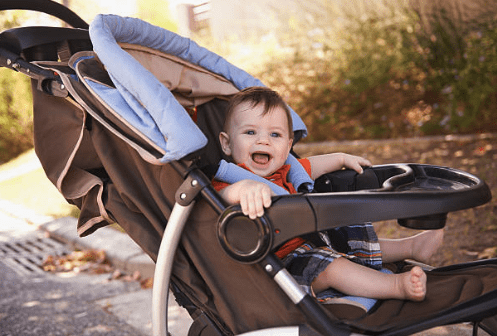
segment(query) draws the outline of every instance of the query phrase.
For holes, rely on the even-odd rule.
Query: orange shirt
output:
[[[292,183],[287,180],[287,176],[290,169],[290,165],[284,165],[279,169],[272,175],[264,178],[287,190],[290,194],[297,193]],[[276,256],[282,259],[296,248],[306,241],[302,238],[298,237],[290,240],[284,244],[275,252]],[[309,159],[303,158],[305,159],[299,159],[299,161],[302,165],[310,177],[311,175],[311,167]],[[213,187],[218,191],[219,191],[231,184],[215,180],[214,180],[212,182]],[[244,164],[240,164],[239,166],[250,171]]]

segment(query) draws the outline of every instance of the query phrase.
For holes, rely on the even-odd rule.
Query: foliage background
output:
[[[18,155],[28,149],[32,147],[33,130],[32,119],[32,99],[30,91],[30,80],[24,76],[4,68],[0,68],[0,163]],[[18,16],[11,13],[0,13],[0,28],[6,29],[20,25]]]
[[[495,19],[497,12],[497,0],[475,0],[470,3],[481,9],[469,19],[462,12],[464,8],[448,10],[446,4],[454,1],[434,0],[430,2],[431,11],[427,13],[422,7],[423,0],[379,0],[365,10],[360,10],[352,5],[338,8],[332,2],[323,0],[308,0],[299,4],[293,15],[286,15],[278,30],[254,39],[214,41],[205,30],[193,37],[198,42],[261,79],[265,84],[279,91],[293,109],[301,115],[309,129],[307,142],[331,140],[378,139],[461,133],[497,132],[497,27]],[[0,68],[0,164],[32,147],[32,110],[28,79]],[[178,28],[168,12],[167,0],[143,0],[137,3],[136,15],[152,23],[174,31]],[[20,14],[0,13],[0,26],[4,29],[24,23],[26,18]],[[91,2],[75,1],[73,9],[87,21],[91,22]],[[159,7],[162,15],[156,15]]]
[[[407,137],[439,134],[495,132],[497,128],[496,113],[497,48],[496,1],[478,2],[480,10],[469,19],[461,13],[464,9],[447,10],[447,1],[431,1],[431,12],[422,12],[421,0],[404,2],[376,1],[374,6],[357,15],[358,10],[352,6],[339,13],[325,1],[314,1],[314,8],[302,9],[309,14],[294,20],[286,39],[280,39],[283,49],[289,50],[288,54],[270,60],[257,74],[266,84],[279,90],[291,105],[304,119],[310,129],[308,141]]]

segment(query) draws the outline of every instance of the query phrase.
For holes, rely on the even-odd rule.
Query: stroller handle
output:
[[[68,8],[56,2],[49,0],[25,0],[21,1],[17,0],[0,0],[0,11],[7,10],[28,10],[40,12],[56,17],[75,28],[89,29],[89,24]]]

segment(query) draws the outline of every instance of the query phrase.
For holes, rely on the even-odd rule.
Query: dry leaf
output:
[[[148,289],[153,287],[153,278],[147,278],[143,280],[140,283],[142,289]]]
[[[119,269],[115,269],[117,270],[114,270],[113,275],[112,273],[111,279],[115,280],[116,279],[120,278],[123,274]]]
[[[105,250],[87,250],[85,251],[74,251],[67,255],[58,256],[48,255],[42,263],[42,268],[48,272],[67,272],[74,271],[78,272],[87,271],[91,271],[95,273],[101,273],[110,272],[111,268],[106,258]]]
[[[493,258],[497,256],[497,247],[489,247],[491,248],[487,248],[482,252],[478,254],[478,259],[486,259]]]

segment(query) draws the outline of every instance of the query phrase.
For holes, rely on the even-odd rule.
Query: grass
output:
[[[13,203],[22,205],[40,214],[57,218],[68,216],[73,216],[77,217],[78,212],[76,207],[69,204],[57,190],[55,186],[49,181],[41,167],[18,176],[0,182],[0,198],[9,201]],[[35,152],[31,150],[0,166],[0,174],[13,171],[31,162],[35,159]]]

